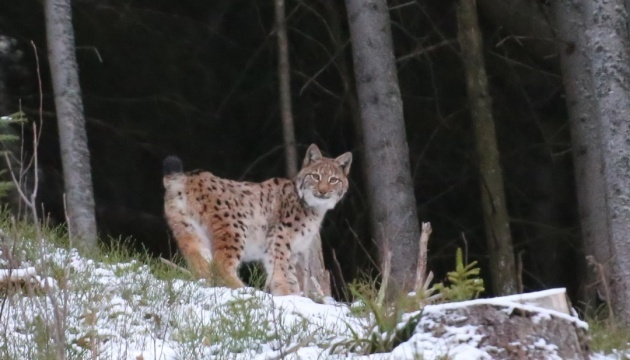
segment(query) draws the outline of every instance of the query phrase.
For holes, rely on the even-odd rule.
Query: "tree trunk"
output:
[[[288,49],[288,43],[285,14],[285,4],[284,0],[274,0],[275,10],[278,53],[278,69],[279,83],[280,105],[285,153],[286,163],[286,172],[288,177],[292,179],[297,175],[297,156],[295,135],[291,101],[290,74],[290,69]]]
[[[409,157],[405,130],[401,95],[398,84],[392,40],[388,7],[386,0],[346,0],[346,4],[352,43],[355,78],[362,121],[362,128],[365,151],[367,186],[370,203],[372,234],[380,248],[382,261],[386,260],[388,251],[392,254],[390,287],[388,291],[390,296],[402,291],[410,290],[414,284],[420,233],[409,163]]]
[[[330,19],[330,24],[331,34],[334,46],[332,53],[341,54],[334,59],[337,66],[343,90],[343,94],[342,98],[349,116],[351,120],[354,131],[353,138],[354,147],[353,152],[353,159],[365,165],[363,150],[364,149],[360,109],[355,91],[356,86],[353,78],[351,61],[349,56],[346,56],[346,52],[345,48],[347,39],[344,35],[343,24],[345,21],[343,14],[342,4],[331,1],[322,2],[327,10],[325,16]]]
[[[557,35],[563,78],[565,95],[569,116],[576,187],[582,238],[585,254],[593,256],[597,262],[603,265],[606,273],[610,273],[610,260],[612,256],[610,249],[607,227],[606,206],[605,183],[597,109],[597,104],[592,91],[593,87],[584,19],[583,8],[579,5],[580,0],[552,1],[552,9]],[[601,294],[605,294],[604,289],[610,286],[607,279],[599,279],[593,271],[583,281],[581,294],[582,300],[593,305],[598,289]],[[599,282],[598,287],[591,286]],[[600,282],[605,280],[606,284]]]
[[[459,38],[462,57],[466,74],[466,80],[469,103],[473,125],[480,179],[480,191],[482,199],[482,207],[488,250],[490,257],[490,268],[493,290],[496,295],[514,294],[518,291],[518,286],[515,262],[501,168],[492,111],[491,100],[489,95],[483,55],[483,47],[478,24],[475,0],[461,0],[457,10],[459,29]]]
[[[286,169],[287,176],[292,179],[297,175],[297,153],[293,118],[292,113],[290,78],[290,71],[287,30],[285,14],[285,0],[274,0],[278,51],[278,68],[280,103],[285,153]],[[324,266],[321,241],[321,236],[317,234],[304,257],[304,261],[297,264],[297,275],[305,296],[331,296],[330,277]]]
[[[626,325],[630,325],[630,243],[627,239],[630,235],[630,148],[628,144],[630,137],[630,122],[627,117],[630,112],[630,42],[628,35],[628,16],[624,0],[582,0],[587,31],[588,50],[591,63],[591,73],[594,93],[598,102],[597,108],[604,166],[606,205],[607,203],[608,232],[598,236],[609,236],[612,255],[612,299],[610,299],[616,318]]]
[[[64,176],[68,226],[72,239],[78,240],[77,247],[82,250],[89,251],[97,250],[97,238],[90,161],[78,73],[78,68],[76,59],[70,0],[44,0],[46,28],[50,67],[52,78],[59,133],[61,154]]]

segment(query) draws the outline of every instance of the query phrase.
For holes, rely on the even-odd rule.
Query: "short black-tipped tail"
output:
[[[163,162],[163,171],[165,176],[177,173],[182,173],[183,171],[183,166],[182,161],[176,156],[172,156],[172,155],[166,157]]]

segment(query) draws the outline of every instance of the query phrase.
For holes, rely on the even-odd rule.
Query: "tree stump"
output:
[[[465,342],[489,353],[493,359],[588,359],[587,324],[569,313],[571,308],[566,298],[565,289],[554,289],[536,293],[518,295],[489,299],[483,299],[439,305],[426,306],[419,325],[424,332],[430,332],[436,337],[460,337],[460,342]],[[463,328],[467,331],[457,331]]]
[[[317,301],[323,301],[324,298],[331,296],[331,292],[330,275],[325,268],[323,258],[320,234],[316,234],[311,245],[305,254],[301,254],[296,265],[296,275],[300,285],[303,295]]]

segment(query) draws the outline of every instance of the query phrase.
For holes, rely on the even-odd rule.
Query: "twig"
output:
[[[391,7],[389,7],[389,11],[397,10],[402,8],[405,7],[414,5],[418,5],[419,4],[415,1],[409,1],[409,2],[397,5],[395,5]]]
[[[358,244],[361,249],[365,254],[371,263],[375,268],[379,267],[377,263],[365,246],[358,235],[354,230],[352,226],[348,220],[346,219],[347,228],[351,233],[355,239],[355,244]]]
[[[344,49],[351,43],[349,39],[343,43],[337,50],[324,66],[316,72],[313,76],[309,78],[307,77],[308,80],[305,83],[299,90],[299,94],[302,95],[304,91],[310,84],[310,83],[314,83],[318,84],[315,79],[326,70],[330,65],[335,63],[335,61],[339,56],[343,54]],[[328,93],[333,94],[332,92],[328,91]]]
[[[254,160],[243,172],[241,176],[240,176],[238,180],[241,181],[245,178],[248,173],[261,161],[274,153],[278,150],[283,148],[283,146],[279,145],[274,147]]]
[[[19,195],[22,200],[31,210],[33,209],[33,205],[30,200],[29,196],[26,195],[21,187],[20,185],[19,187],[20,182],[19,181],[16,177],[11,162],[9,158],[8,153],[4,153],[6,163],[13,182],[16,186],[16,190],[17,190]],[[38,236],[39,238],[39,233]]]
[[[13,168],[8,153],[5,153],[5,160],[13,182],[21,199],[30,211],[33,218],[37,237],[41,239],[41,228],[37,212],[36,201],[36,197],[38,189],[38,156],[37,154],[39,142],[41,135],[41,129],[43,126],[43,119],[41,112],[43,105],[43,94],[40,70],[39,60],[35,43],[31,41],[35,56],[36,62],[36,67],[39,89],[40,123],[39,131],[36,122],[32,123],[33,129],[33,154],[25,167],[24,163],[23,154],[24,150],[22,145],[19,163],[20,169],[17,178]],[[28,196],[22,187],[23,178],[25,173],[28,172],[33,165],[34,178],[33,189]],[[22,143],[23,145],[23,132],[22,134]]]
[[[164,258],[160,257],[160,262],[170,267],[181,271],[189,275],[192,275],[192,273],[188,270],[168,260]]]
[[[461,237],[464,244],[464,263],[467,264],[468,262],[468,242],[466,237],[463,231],[461,233]],[[488,190],[489,192],[489,189],[485,189]]]
[[[604,300],[606,304],[608,309],[608,313],[609,321],[613,323],[614,317],[611,301],[611,292],[608,283],[607,278],[604,267],[602,264],[596,261],[594,256],[589,255],[585,257],[588,264],[594,268],[597,275],[598,281],[595,283],[601,283],[604,289]]]
[[[314,340],[314,336],[313,334],[301,340],[301,341],[285,350],[281,351],[278,355],[271,357],[266,357],[265,360],[277,360],[285,358],[288,355],[295,352],[309,344],[310,342]]]
[[[449,46],[457,43],[457,40],[449,39],[438,43],[425,47],[420,48],[411,52],[411,53],[398,57],[396,60],[397,64],[405,61],[428,53],[446,46]]]
[[[420,239],[418,259],[417,265],[416,280],[415,289],[418,290],[424,286],[426,278],[427,261],[428,243],[429,237],[432,232],[432,228],[430,222],[425,222],[427,223],[422,223],[422,229]]]
[[[348,296],[347,283],[344,278],[341,266],[337,258],[336,253],[334,249],[332,249],[332,253],[333,263],[335,267],[335,270],[337,270],[338,274],[341,279],[341,283],[343,284],[343,295],[347,297]]]

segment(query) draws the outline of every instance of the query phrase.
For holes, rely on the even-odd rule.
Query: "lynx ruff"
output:
[[[245,286],[237,275],[239,263],[249,261],[261,261],[267,274],[266,289],[275,295],[299,294],[300,290],[295,272],[297,255],[306,251],[317,232],[327,210],[334,208],[348,190],[348,176],[353,156],[349,151],[334,159],[323,157],[317,146],[313,144],[308,149],[301,169],[294,180],[275,178],[260,183],[242,182],[219,178],[211,173],[198,171],[183,173],[181,160],[173,156],[164,159],[165,215],[180,250],[194,275],[234,288]]]

